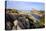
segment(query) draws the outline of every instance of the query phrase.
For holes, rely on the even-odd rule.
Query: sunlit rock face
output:
[[[34,21],[39,21],[37,19],[40,19],[40,16],[37,16],[36,14],[30,14],[30,15],[27,15],[27,14],[6,13],[5,17],[6,19],[5,19],[5,28],[6,30],[33,29],[33,28],[37,28],[36,26],[38,25],[35,25],[35,22]],[[29,17],[31,17],[30,19]],[[32,16],[31,16],[32,15]],[[36,19],[35,19],[36,18]]]
[[[30,28],[30,24],[32,23],[29,23],[29,19],[25,17],[28,15],[18,15],[6,14],[6,25],[5,23],[6,27],[5,26],[6,30],[10,30],[14,29],[12,30],[21,29],[29,29]],[[9,28],[8,29],[8,27],[9,27]]]

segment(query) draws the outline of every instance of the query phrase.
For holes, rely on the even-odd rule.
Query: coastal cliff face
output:
[[[42,17],[44,17],[44,15],[41,13],[42,16],[39,15],[38,13],[40,13],[37,11],[34,13],[34,10],[33,13],[30,13],[29,15],[26,13],[26,14],[23,13],[23,14],[21,14],[22,12],[19,13],[18,10],[15,10],[15,9],[13,10],[13,9],[6,9],[6,13],[5,13],[5,28],[6,30],[18,30],[18,29],[34,29],[34,28],[44,28],[44,19]],[[39,21],[33,22],[38,19],[37,18],[40,18]],[[35,13],[38,12],[36,15]],[[35,14],[35,15],[32,15],[32,14]],[[43,20],[41,21],[41,20]],[[42,22],[42,23],[41,23]]]

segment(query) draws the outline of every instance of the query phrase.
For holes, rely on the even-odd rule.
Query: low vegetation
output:
[[[23,13],[20,11],[15,9],[6,9],[6,15],[10,13],[10,15],[8,16],[9,17],[9,19],[7,18],[7,16],[6,16],[7,19],[6,19],[7,21],[9,20],[10,21],[10,23],[14,24],[13,21],[10,21],[11,20],[13,19],[13,20],[16,20],[17,19],[18,21],[20,22],[19,25],[21,29],[33,29],[33,28],[44,28],[45,27],[45,12],[44,11],[39,11],[40,13],[39,14],[43,14],[43,16],[39,19],[39,22],[38,21],[36,23],[34,22],[33,18],[29,18],[29,15],[28,14],[20,14],[19,12]],[[8,27],[6,23],[6,28],[5,29],[8,30],[7,26]],[[29,13],[31,17],[31,12]],[[9,30],[13,28],[9,28]],[[12,14],[14,14],[13,16]],[[28,20],[28,22],[26,22]],[[20,25],[20,23],[22,24]],[[11,13],[13,13],[11,14]],[[18,14],[16,15],[16,14]],[[23,18],[21,19],[21,18]],[[26,19],[28,19],[26,20]],[[19,20],[21,20],[19,21]],[[24,21],[22,22],[22,21]],[[22,25],[24,25],[22,26]],[[26,27],[26,26],[28,26]],[[14,13],[15,13],[15,14]],[[12,19],[11,18],[12,18]],[[14,18],[14,19],[13,19]],[[7,20],[8,19],[8,20]],[[10,20],[9,20],[10,19]],[[21,22],[20,21],[21,21]],[[7,22],[6,22],[7,23]],[[14,25],[13,25],[14,26]],[[11,26],[10,26],[11,27]],[[16,29],[17,29],[17,28]]]

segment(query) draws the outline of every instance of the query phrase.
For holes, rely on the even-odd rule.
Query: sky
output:
[[[7,8],[11,9],[12,8],[19,10],[32,10],[32,8],[34,8],[38,10],[44,10],[44,3],[38,2],[30,2],[18,1],[7,1]]]

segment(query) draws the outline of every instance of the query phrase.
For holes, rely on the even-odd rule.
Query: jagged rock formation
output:
[[[36,19],[37,20],[34,16],[30,14],[31,15],[23,14],[19,14],[19,13],[15,11],[11,12],[13,11],[9,12],[7,9],[5,16],[5,29],[8,30],[13,30],[26,29],[30,29],[42,27],[38,25],[37,26],[37,21],[35,24]],[[45,26],[43,25],[42,25],[43,28]]]

